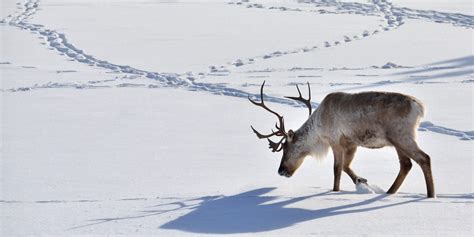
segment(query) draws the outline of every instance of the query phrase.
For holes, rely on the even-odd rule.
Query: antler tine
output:
[[[273,149],[272,150],[272,152],[278,152],[282,150],[283,148],[282,143],[285,138],[285,137],[280,140],[280,141],[276,143],[271,140],[267,138],[267,139],[269,143],[269,148]]]
[[[308,95],[309,93],[308,99],[304,99],[302,96],[299,88],[298,85],[296,85],[299,96],[298,97],[294,97],[286,96],[284,97],[287,98],[295,100],[301,102],[307,106],[309,110],[309,114],[310,116],[312,112],[311,99],[311,91],[309,82],[307,82],[308,88]]]
[[[250,99],[250,95],[248,98],[253,104],[261,107],[275,115],[279,118],[279,119],[283,117],[279,115],[279,114],[272,110],[267,107],[264,102],[263,95],[263,89],[266,82],[265,80],[261,86],[260,91],[260,101],[262,102],[256,102]]]
[[[277,125],[277,127],[279,131],[272,133],[273,135],[277,135],[286,137],[287,136],[284,125],[284,121],[283,116],[280,115],[276,112],[267,107],[264,102],[263,89],[266,81],[264,81],[261,86],[260,91],[260,102],[252,101],[254,100],[250,99],[250,94],[248,97],[249,101],[255,105],[263,108],[269,112],[273,114],[278,118],[280,124],[279,128]]]
[[[285,130],[283,129],[282,129],[278,126],[278,122],[277,124],[276,122],[275,127],[278,131],[276,132],[280,133],[281,130]],[[282,134],[278,135],[281,136],[285,136]]]
[[[276,131],[275,133],[272,129],[272,133],[267,135],[264,135],[260,133],[252,126],[251,127],[253,131],[257,136],[260,139],[272,137],[272,136],[277,135],[277,137],[280,133],[280,131]]]
[[[297,89],[299,96],[299,97],[303,98],[302,97],[298,84],[296,84]]]

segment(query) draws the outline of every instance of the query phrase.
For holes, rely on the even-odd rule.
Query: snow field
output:
[[[2,2],[0,32],[1,137],[0,236],[52,235],[102,235],[183,236],[231,234],[257,236],[361,235],[472,236],[473,171],[472,70],[472,12],[465,1],[455,3],[443,1],[428,2],[384,1],[244,1],[218,2],[188,1],[84,1],[31,0]],[[281,154],[269,153],[266,141],[258,140],[251,131],[250,123],[263,132],[274,127],[274,116],[250,104],[246,96],[256,96],[264,79],[267,104],[285,116],[286,127],[296,129],[306,120],[307,110],[282,96],[296,94],[295,84],[311,83],[314,108],[331,91],[355,92],[369,90],[396,91],[412,95],[423,101],[428,111],[419,129],[418,140],[421,148],[432,157],[433,172],[438,199],[427,199],[423,175],[416,163],[396,196],[379,193],[389,188],[397,174],[399,165],[393,147],[374,150],[359,148],[353,164],[354,171],[368,180],[368,185],[355,186],[344,173],[341,182],[342,192],[331,192],[333,177],[331,152],[325,160],[307,159],[292,179],[281,178],[277,173]]]

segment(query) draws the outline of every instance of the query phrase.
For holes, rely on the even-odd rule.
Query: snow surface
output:
[[[0,236],[55,235],[128,235],[165,236],[225,234],[277,236],[336,235],[360,235],[473,236],[474,211],[473,162],[474,157],[473,82],[474,56],[472,46],[473,13],[470,1],[427,0],[419,1],[291,1],[175,1],[123,0],[87,1],[32,0],[20,2],[1,1],[0,88],[0,150]],[[297,128],[306,120],[307,110],[282,96],[296,94],[295,85],[311,82],[314,107],[329,93],[336,91],[354,92],[370,90],[395,91],[412,95],[423,101],[428,111],[419,129],[418,140],[422,149],[431,156],[437,199],[427,199],[422,171],[416,164],[396,195],[382,194],[390,187],[398,172],[398,162],[394,148],[358,149],[353,166],[355,172],[368,180],[368,184],[354,185],[347,175],[343,175],[340,192],[332,192],[332,154],[323,161],[308,159],[291,179],[277,176],[280,155],[268,151],[266,142],[257,139],[250,129],[250,123],[264,131],[274,127],[274,117],[249,103],[246,96],[256,96],[263,80],[267,81],[266,93],[270,106],[283,114],[288,128]]]

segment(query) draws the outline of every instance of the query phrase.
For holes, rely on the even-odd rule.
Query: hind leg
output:
[[[412,157],[420,166],[422,169],[425,179],[427,191],[427,195],[430,199],[435,197],[435,191],[432,173],[431,166],[431,159],[429,155],[428,155],[420,149],[416,150],[418,151],[415,151]]]
[[[398,174],[394,182],[390,188],[387,192],[387,194],[392,194],[396,193],[406,177],[412,167],[412,162],[411,162],[409,157],[404,154],[400,149],[396,148],[397,153],[399,158],[400,165],[400,169]]]
[[[410,139],[409,141],[405,141],[403,146],[398,146],[402,152],[415,161],[421,168],[423,172],[425,180],[427,192],[427,197],[431,198],[435,197],[435,191],[432,172],[431,167],[431,160],[430,156],[420,149],[417,144],[414,140]]]

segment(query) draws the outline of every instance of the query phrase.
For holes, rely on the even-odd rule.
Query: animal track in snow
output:
[[[419,131],[429,131],[442,134],[453,136],[457,137],[462,140],[474,140],[474,131],[461,131],[436,125],[428,121],[425,121],[420,124]]]
[[[318,7],[331,7],[336,9],[335,14],[351,14],[372,15],[377,15],[377,11],[381,11],[385,14],[385,18],[389,23],[391,25],[400,25],[404,23],[404,19],[416,19],[429,21],[437,23],[444,23],[462,27],[470,28],[474,28],[474,17],[466,14],[441,12],[432,10],[420,10],[403,7],[397,7],[385,0],[372,0],[370,4],[351,2],[325,1],[303,1],[302,4],[312,4]]]
[[[332,1],[333,2],[312,2],[309,4],[314,4],[319,7],[336,7],[336,14],[357,14],[367,16],[379,16],[385,19],[385,24],[380,25],[380,28],[386,31],[399,26],[403,24],[402,17],[393,17],[392,7],[391,3],[384,1],[373,0],[372,4],[344,3]],[[226,64],[230,66],[239,67],[257,62],[259,60],[264,60],[287,55],[310,52],[319,48],[316,45],[290,50],[280,51],[259,56],[252,57],[245,59],[238,59],[232,62]],[[278,7],[273,6],[267,7],[261,4],[251,3],[247,0],[242,0],[235,2],[231,2],[228,4],[244,5],[248,8],[268,9],[272,10],[291,11],[302,11],[304,10],[296,8]],[[353,35],[352,39],[347,36],[344,37],[344,42],[350,42],[354,39],[358,39],[376,34],[380,31],[374,30],[371,34],[369,30],[365,30],[359,35]],[[337,42],[337,40],[331,43],[327,41],[322,44],[326,48],[333,46],[341,45],[342,40]],[[223,64],[221,67],[225,67]],[[258,7],[254,6],[258,5]]]
[[[125,75],[131,75],[131,80],[135,77],[141,77],[151,79],[157,82],[162,86],[182,88],[192,91],[205,91],[213,94],[244,98],[250,97],[258,97],[260,94],[253,94],[237,89],[228,87],[221,84],[197,82],[192,74],[183,74],[161,73],[142,70],[125,65],[114,64],[94,57],[77,48],[67,40],[65,35],[55,30],[51,30],[42,25],[29,23],[28,18],[38,10],[39,0],[29,0],[21,7],[22,11],[18,14],[14,15],[10,15],[0,21],[0,24],[7,24],[39,35],[51,49],[56,50],[61,53],[66,57],[73,61],[110,70]],[[353,14],[357,14],[370,15],[373,8],[374,14],[377,12],[382,12],[386,20],[387,26],[381,26],[386,30],[403,25],[403,14],[408,15],[407,11],[416,17],[430,15],[426,12],[407,9],[395,11],[391,4],[382,0],[373,0],[373,5],[368,5],[353,3],[325,2],[321,4],[336,4],[338,11]],[[96,85],[101,83],[92,82],[80,84],[76,83],[57,83],[51,82],[46,84],[29,87],[14,88],[6,91],[29,91],[33,89],[58,88],[92,89],[101,88],[109,88],[112,86],[106,85]],[[235,60],[231,65],[238,66],[242,66],[246,64],[253,63],[260,59],[266,59],[285,55],[312,51],[319,48],[316,46],[311,46],[293,50],[279,51],[252,58]],[[424,122],[420,129],[460,137],[464,140],[473,140],[474,132],[464,132],[435,125],[429,122]],[[472,17],[460,14],[451,14],[443,13],[437,14],[430,12],[435,17],[441,16],[442,20],[453,24],[472,28]],[[265,96],[266,101],[297,107],[304,107],[298,103],[291,100],[270,96]],[[114,86],[117,87],[142,87],[154,88],[159,87],[155,84],[129,83],[121,83]],[[214,67],[214,68],[228,73],[228,70],[223,66]],[[367,31],[364,31],[360,37],[367,37]],[[350,37],[344,37],[345,42],[351,41]],[[361,38],[356,35],[351,38],[356,39]],[[314,108],[318,106],[318,103],[313,103]],[[279,8],[284,11],[290,10],[285,8]],[[379,33],[376,29],[372,34]],[[392,83],[384,81],[380,83]]]

